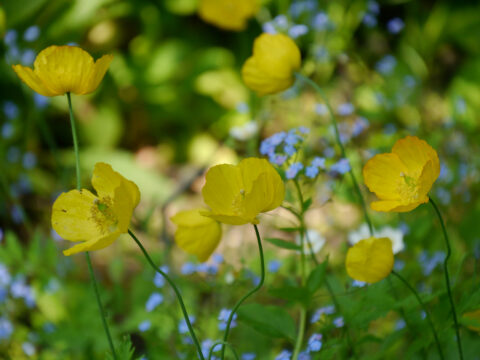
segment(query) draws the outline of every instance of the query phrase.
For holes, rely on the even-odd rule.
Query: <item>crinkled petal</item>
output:
[[[273,76],[269,73],[266,73],[259,64],[257,58],[252,56],[245,62],[242,68],[242,76],[243,80],[248,87],[258,93],[258,95],[263,96],[269,94],[273,94],[287,89],[293,85],[294,81],[294,76],[289,76],[285,77]]]
[[[380,201],[372,202],[371,205],[372,210],[382,212],[408,212],[414,209],[423,203],[428,202],[428,197],[427,197],[415,202],[405,203],[398,201],[394,200]]]
[[[34,72],[31,68],[20,65],[13,65],[12,68],[23,82],[33,90],[41,95],[46,96],[54,96],[61,95],[64,93],[59,93],[52,90],[47,87],[42,81]]]
[[[176,214],[171,220],[178,225],[177,231],[175,233],[175,241],[180,248],[186,252],[195,255],[202,262],[206,261],[217,247],[221,237],[221,227],[218,222],[208,217],[201,215],[200,209],[192,209],[194,210],[183,211]]]
[[[205,202],[212,210],[213,213],[217,214],[232,215],[237,214],[242,210],[235,207],[238,205],[238,196],[245,191],[240,169],[236,166],[227,164],[221,164],[213,167],[209,169],[206,175],[206,183],[202,190],[202,194]]]
[[[52,226],[57,233],[63,238],[70,241],[85,241],[102,236],[101,227],[99,227],[92,216],[92,210],[96,205],[98,198],[87,190],[73,190],[66,193],[62,193],[56,200],[53,205],[52,214]]]
[[[435,150],[423,140],[422,140],[415,136],[408,136],[397,141],[392,149],[392,153],[396,154],[407,167],[409,172],[413,175],[419,176],[427,162],[432,160],[432,169],[434,173],[437,173],[437,178],[440,172],[440,166],[438,156]]]
[[[433,161],[429,160],[424,167],[420,176],[418,180],[419,186],[419,196],[424,200],[426,196],[428,201],[427,195],[439,175],[437,171],[436,165]]]
[[[218,214],[211,212],[206,211],[201,213],[203,214],[203,215],[211,218],[219,222],[231,225],[242,225],[250,223],[254,224],[258,224],[259,222],[257,218],[248,218],[244,216],[242,215],[244,214],[238,215],[228,215]]]
[[[105,55],[98,59],[95,63],[91,74],[85,87],[86,91],[85,93],[90,93],[96,90],[106,73],[109,67],[111,62],[113,59],[113,55]]]
[[[64,256],[69,256],[80,252],[89,251],[99,250],[109,246],[119,237],[121,233],[117,231],[97,238],[80,243],[68,249],[63,251]]]
[[[203,20],[207,22],[215,25],[223,29],[237,31],[243,30],[246,27],[248,19],[253,16],[258,8],[255,0],[201,0],[199,4],[198,13]]]
[[[363,175],[366,186],[381,199],[388,200],[401,200],[398,189],[404,186],[404,181],[401,175],[406,173],[408,169],[407,168],[396,154],[388,153],[376,155],[366,163],[363,169]]]
[[[349,276],[356,280],[370,283],[374,283],[383,279],[389,275],[393,269],[394,259],[391,240],[388,238],[372,238],[374,237],[362,240],[348,250],[346,260],[346,269]]]

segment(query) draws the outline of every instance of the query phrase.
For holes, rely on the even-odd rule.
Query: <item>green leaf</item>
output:
[[[281,231],[288,232],[297,232],[301,230],[303,228],[299,227],[283,227],[278,229]]]
[[[273,306],[265,306],[258,304],[248,304],[241,307],[238,311],[238,315],[239,319],[261,333],[272,337],[289,339],[293,341],[295,338],[295,322],[285,310],[279,307]]]
[[[17,236],[12,232],[7,232],[5,242],[6,248],[6,252],[7,258],[3,260],[9,265],[18,264],[23,262],[23,252],[22,247],[18,240]]]
[[[328,263],[328,256],[323,262],[312,270],[307,280],[307,288],[311,296],[312,295],[323,285],[323,284],[325,280],[326,271]]]
[[[309,209],[312,204],[313,201],[312,198],[308,198],[310,199],[305,200],[302,205],[302,211],[304,212]]]
[[[287,285],[282,287],[270,289],[269,294],[275,297],[283,299],[289,301],[296,302],[305,303],[309,296],[308,291],[304,288],[300,288],[295,286]]]
[[[284,240],[285,239],[273,238],[266,238],[265,241],[269,242],[275,246],[285,249],[291,250],[295,250],[299,251],[301,248],[300,246],[290,241]]]

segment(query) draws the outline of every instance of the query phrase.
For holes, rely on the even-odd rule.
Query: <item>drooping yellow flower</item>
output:
[[[52,215],[52,225],[55,231],[64,239],[80,243],[64,251],[64,255],[71,255],[79,252],[97,250],[104,248],[112,244],[120,234],[127,232],[132,214],[140,199],[140,193],[136,184],[114,171],[110,165],[103,163],[97,163],[94,168],[92,179],[92,184],[97,193],[97,197],[86,189],[69,191],[60,195],[53,204]]]
[[[439,159],[435,150],[424,141],[414,136],[408,136],[397,141],[394,146],[391,153],[380,154],[375,156],[366,163],[363,170],[364,179],[368,188],[377,195],[380,201],[371,203],[371,208],[376,211],[393,212],[406,212],[414,209],[421,204],[429,202],[428,193],[440,173]]]
[[[210,217],[221,222],[234,225],[239,225],[249,223],[258,224],[258,213],[267,212],[276,208],[283,202],[285,191],[284,184],[278,173],[266,159],[248,158],[243,160],[237,165],[222,164],[210,168],[206,175],[206,183],[202,189],[202,193],[205,203],[211,208]]]
[[[300,50],[292,39],[285,35],[281,34],[272,34],[264,33],[254,40],[253,54],[244,64],[242,70],[242,76],[245,83],[249,88],[255,91],[260,95],[273,94],[288,89],[295,81],[294,72],[300,69],[301,63],[301,57]]]
[[[476,310],[464,313],[463,316],[466,319],[472,321],[472,320],[480,324],[480,309],[478,309]],[[480,326],[472,325],[467,325],[467,328],[473,331],[475,331],[479,333],[480,335]]]
[[[257,0],[200,0],[198,11],[200,17],[205,21],[223,29],[236,31],[240,31],[246,28],[248,19],[254,16],[258,9]]]
[[[391,240],[388,238],[379,238],[371,237],[360,241],[348,250],[346,258],[346,269],[349,276],[356,280],[370,283],[374,283],[383,279],[389,275],[393,269],[394,259]]]
[[[103,78],[113,58],[113,55],[104,55],[95,62],[91,56],[81,48],[74,46],[50,46],[39,53],[35,60],[33,69],[20,65],[12,65],[13,69],[24,83],[28,85],[31,89],[44,96],[54,96],[63,95],[69,92],[80,95],[91,93],[96,89]]]
[[[191,210],[181,211],[172,217],[171,219],[178,227],[175,233],[175,241],[179,247],[188,253],[196,256],[201,263],[207,260],[216,248],[221,238],[222,233],[221,226],[216,220],[201,214],[202,209],[193,209]]]

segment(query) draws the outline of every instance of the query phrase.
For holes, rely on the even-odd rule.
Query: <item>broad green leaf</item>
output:
[[[312,295],[322,286],[325,279],[326,271],[328,263],[328,258],[327,258],[319,265],[312,270],[307,280],[307,288],[310,294],[311,295]]]
[[[276,246],[284,249],[295,250],[299,251],[301,248],[300,246],[290,241],[284,240],[285,239],[273,238],[267,238],[264,240]]]
[[[302,205],[302,208],[303,212],[304,212],[309,209],[312,204],[313,201],[312,198],[308,198],[310,199],[305,200]]]
[[[274,306],[265,306],[258,304],[248,304],[241,307],[238,311],[238,315],[239,319],[263,334],[273,337],[282,338],[287,338],[293,341],[295,337],[296,330],[294,321],[288,313],[282,308]]]

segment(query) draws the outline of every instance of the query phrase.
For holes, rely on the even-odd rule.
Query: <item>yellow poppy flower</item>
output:
[[[215,220],[201,214],[202,209],[193,209],[191,210],[181,211],[172,217],[171,219],[178,227],[175,233],[175,241],[179,247],[188,253],[197,256],[198,260],[202,262],[206,261],[216,248],[221,238],[221,225]]]
[[[103,78],[113,58],[113,55],[104,55],[95,62],[91,56],[81,48],[73,46],[50,46],[39,53],[36,58],[34,64],[34,69],[20,65],[12,65],[13,69],[24,83],[28,85],[31,89],[44,96],[54,96],[63,95],[69,92],[80,95],[91,93],[96,89]]]
[[[294,72],[300,69],[301,63],[301,57],[300,50],[292,39],[285,35],[281,34],[272,34],[264,33],[255,39],[253,50],[253,54],[244,64],[242,70],[242,77],[246,85],[251,89],[262,95],[277,93],[289,88],[295,81]]]
[[[468,320],[472,320],[480,324],[480,309],[476,309],[478,310],[471,311],[463,314],[463,317],[467,319]],[[467,328],[473,331],[480,333],[480,326],[468,325],[467,324]]]
[[[205,21],[223,29],[237,31],[245,29],[247,24],[248,19],[254,16],[258,8],[257,4],[257,0],[200,0],[198,11],[200,17]]]
[[[243,160],[237,165],[222,164],[210,168],[206,175],[206,183],[201,191],[205,202],[212,209],[207,215],[216,220],[227,224],[238,225],[249,223],[258,224],[257,216],[261,213],[275,209],[283,202],[285,190],[283,181],[277,172],[267,160],[256,158],[248,158]]]
[[[388,276],[392,271],[394,263],[394,259],[391,240],[388,238],[379,238],[371,237],[360,241],[348,250],[346,258],[346,269],[349,276],[356,280],[371,283],[377,282]]]
[[[132,214],[140,199],[140,193],[136,184],[114,171],[110,165],[103,163],[97,163],[94,168],[92,180],[92,184],[97,193],[97,197],[86,189],[74,190],[61,194],[53,204],[52,215],[52,225],[55,231],[64,239],[76,242],[83,242],[63,251],[64,255],[68,256],[79,252],[97,250],[104,248],[112,244],[120,234],[127,232]]]
[[[406,212],[414,209],[421,204],[429,202],[428,193],[440,173],[439,159],[435,150],[424,141],[414,136],[408,136],[397,141],[394,146],[391,153],[381,154],[375,156],[367,162],[363,169],[364,182],[370,190],[375,193],[380,200],[370,204],[373,210],[387,212]]]

